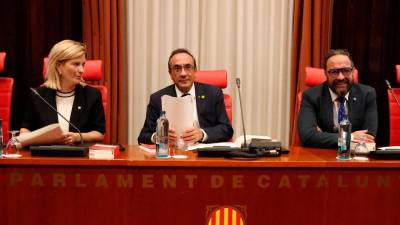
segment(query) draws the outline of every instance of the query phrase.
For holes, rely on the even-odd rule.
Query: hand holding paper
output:
[[[172,140],[176,140],[184,134],[185,130],[193,129],[194,120],[193,111],[194,107],[192,99],[188,95],[188,97],[179,98],[173,97],[166,95],[161,97],[162,103],[162,108],[166,113],[166,117],[168,118],[170,127],[171,128],[169,134],[170,141]]]

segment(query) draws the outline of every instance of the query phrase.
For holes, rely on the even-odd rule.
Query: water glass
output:
[[[9,131],[10,135],[11,133],[11,137],[8,142],[4,150],[3,149],[3,154],[2,156],[6,158],[17,158],[22,156],[19,151],[19,143],[16,137],[16,136],[19,132],[20,131],[12,130],[14,131]]]
[[[172,157],[175,158],[179,159],[183,159],[188,157],[187,154],[187,145],[182,138],[179,138],[177,141],[176,145],[173,148],[173,153]]]
[[[369,154],[369,150],[365,142],[365,137],[366,136],[362,135],[359,142],[354,149],[353,154],[353,159],[356,160],[364,160],[362,161],[368,160],[368,159],[367,155]]]

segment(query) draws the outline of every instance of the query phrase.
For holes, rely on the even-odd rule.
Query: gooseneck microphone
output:
[[[59,112],[46,100],[33,88],[31,86],[30,90],[36,95],[45,103],[55,112],[63,118],[68,124],[78,132],[81,140],[80,141],[81,145],[82,144],[84,143],[82,135],[80,130],[73,124],[67,119]]]
[[[391,94],[395,100],[398,106],[400,107],[400,103],[395,92],[393,90],[389,81],[387,80],[385,80],[386,84],[388,88],[389,91],[390,89]]]
[[[243,134],[244,138],[243,147],[246,148],[248,147],[246,141],[246,133],[244,119],[242,103],[241,99],[240,84],[240,78],[236,78],[236,85],[238,90],[239,98],[240,107],[241,115],[242,124],[243,130]]]

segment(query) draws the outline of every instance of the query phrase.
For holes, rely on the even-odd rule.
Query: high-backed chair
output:
[[[11,103],[12,97],[13,84],[14,82],[13,78],[7,77],[0,77],[0,118],[2,118],[3,138],[5,143],[7,143],[9,138],[10,120]],[[4,52],[0,52],[0,71],[1,73],[4,69],[6,53]]]
[[[100,60],[87,60],[84,68],[83,79],[86,81],[99,81],[101,80],[103,75],[102,66],[102,61]],[[101,93],[102,97],[102,101],[106,117],[106,130],[104,136],[103,142],[105,143],[109,143],[110,141],[110,122],[107,118],[109,113],[108,108],[108,90],[106,86],[102,85],[98,85],[90,84],[90,86],[95,88],[99,90]],[[44,57],[43,70],[43,76],[45,77],[47,71],[47,67],[48,59]]]
[[[309,67],[305,67],[305,83],[307,87],[312,87],[317,86],[321,84],[326,81],[326,76],[323,68]],[[302,94],[304,93],[300,90],[297,94],[298,103],[297,106],[295,113],[295,117],[297,118],[299,112],[302,99]],[[358,83],[358,70],[354,68],[353,76],[355,84],[356,83]],[[297,135],[294,140],[295,145],[300,145],[300,140],[297,133]]]
[[[390,138],[389,145],[392,146],[396,146],[400,145],[400,108],[390,90],[388,90],[389,115],[390,133]],[[400,83],[400,65],[396,65],[396,68],[397,82]],[[399,101],[400,101],[400,88],[392,88],[393,91]]]
[[[0,71],[1,73],[4,69],[5,65],[6,52],[0,52]]]
[[[225,70],[198,70],[196,73],[196,77],[195,81],[198,82],[212,85],[223,89],[227,87],[227,71]],[[232,100],[230,95],[224,93],[224,101],[227,114],[230,121],[232,124]]]

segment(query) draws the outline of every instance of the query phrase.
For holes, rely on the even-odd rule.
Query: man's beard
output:
[[[349,80],[339,81],[335,80],[332,84],[330,88],[335,92],[333,93],[335,93],[339,96],[345,96],[349,91],[353,83]],[[337,83],[338,85],[339,83],[343,83],[347,84],[347,88],[346,89],[342,89],[338,90],[336,87]]]

